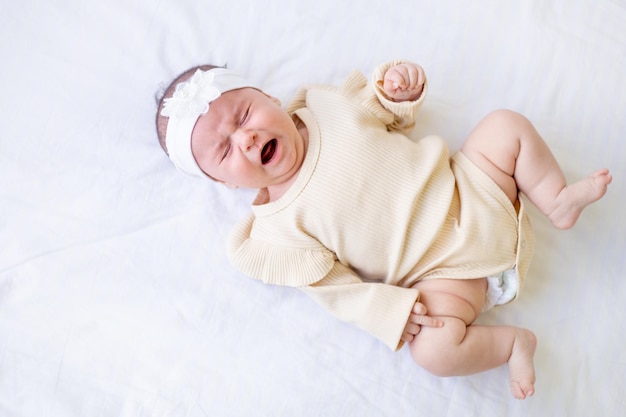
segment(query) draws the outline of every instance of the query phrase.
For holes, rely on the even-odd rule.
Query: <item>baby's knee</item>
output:
[[[506,109],[499,109],[491,112],[482,120],[485,122],[494,125],[499,126],[503,126],[507,128],[520,125],[525,125],[529,123],[528,119],[522,114],[512,110]]]

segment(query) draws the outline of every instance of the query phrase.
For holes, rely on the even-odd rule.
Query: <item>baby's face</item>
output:
[[[211,103],[209,111],[198,119],[192,134],[192,152],[200,167],[209,175],[219,181],[232,186],[247,188],[269,188],[287,183],[295,177],[303,161],[306,149],[305,143],[290,115],[281,108],[279,101],[253,88],[243,88],[227,92]]]

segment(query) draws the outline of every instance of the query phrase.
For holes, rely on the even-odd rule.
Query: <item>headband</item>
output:
[[[177,84],[173,96],[165,99],[161,115],[169,118],[166,133],[166,147],[170,158],[178,170],[189,175],[210,178],[198,165],[192,153],[191,144],[191,135],[198,118],[209,110],[210,103],[218,98],[225,92],[241,88],[253,86],[246,79],[224,68],[215,68],[207,71],[197,70],[189,80]]]

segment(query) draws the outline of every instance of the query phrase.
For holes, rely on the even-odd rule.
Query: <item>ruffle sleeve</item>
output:
[[[336,260],[334,253],[320,245],[314,245],[310,244],[306,247],[290,246],[280,246],[251,238],[251,231],[254,221],[254,215],[250,214],[247,218],[236,226],[231,235],[228,247],[228,255],[232,264],[247,276],[256,278],[268,284],[297,287],[310,285],[324,278],[333,267]]]
[[[354,271],[337,261],[333,253],[323,248],[308,248],[280,247],[255,240],[249,237],[255,216],[250,215],[235,228],[229,243],[228,253],[232,263],[246,275],[257,278],[268,284],[296,287],[305,292],[319,304],[340,320],[353,324],[380,340],[392,350],[399,350],[403,344],[400,338],[413,306],[420,294],[416,289],[399,287],[380,283],[367,283],[362,281]]]
[[[286,111],[292,113],[307,105],[306,99],[308,91],[313,90],[334,91],[366,109],[387,126],[389,130],[398,131],[406,134],[414,127],[417,113],[424,101],[427,94],[428,84],[426,80],[423,91],[419,98],[415,101],[395,102],[385,96],[382,86],[385,72],[393,66],[408,62],[403,60],[395,60],[378,66],[373,73],[371,86],[366,77],[359,71],[353,71],[340,87],[325,85],[308,85],[298,90]]]
[[[300,288],[319,304],[340,320],[354,325],[378,339],[391,349],[397,351],[404,345],[401,337],[415,302],[419,299],[419,291],[414,288],[408,288],[378,283],[371,283],[363,282],[351,269],[340,263],[336,262],[334,267],[324,279],[312,285]]]

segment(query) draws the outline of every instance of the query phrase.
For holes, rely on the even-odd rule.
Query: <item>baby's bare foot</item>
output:
[[[606,193],[608,185],[612,182],[612,178],[607,168],[595,172],[590,176],[564,188],[557,197],[554,204],[554,209],[547,215],[554,226],[560,229],[568,229],[574,226],[578,218],[586,206],[600,199]]]
[[[533,358],[536,347],[536,338],[534,334],[528,330],[524,329],[520,329],[518,334],[515,339],[511,355],[509,359],[510,387],[513,396],[518,399],[524,399],[534,394],[535,372]]]

